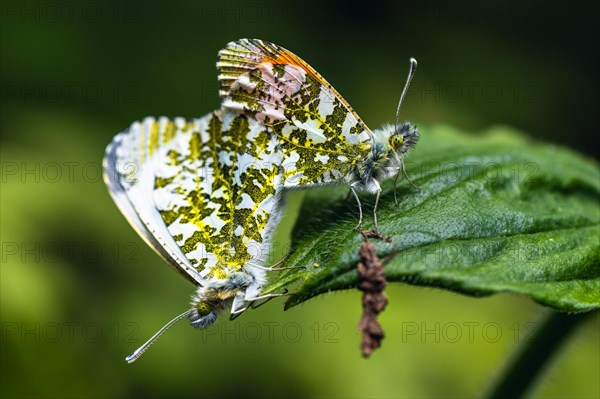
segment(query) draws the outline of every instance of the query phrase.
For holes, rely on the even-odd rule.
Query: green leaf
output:
[[[561,311],[586,311],[600,307],[600,172],[596,163],[564,148],[531,142],[526,137],[507,128],[497,128],[483,135],[468,135],[443,125],[429,129],[421,129],[421,141],[407,159],[408,174],[420,190],[413,189],[405,180],[398,187],[398,205],[394,203],[393,188],[389,181],[384,184],[379,207],[379,231],[392,239],[391,243],[373,239],[381,259],[388,259],[385,270],[388,281],[439,287],[474,296],[508,292],[527,295],[540,303]],[[285,270],[265,288],[269,293],[288,287],[294,294],[286,303],[287,309],[320,294],[355,287],[357,283],[358,250],[364,238],[353,230],[358,220],[358,208],[353,198],[347,198],[348,187],[341,185],[322,189],[308,190],[292,235],[293,253],[282,266],[303,265],[306,269]],[[363,229],[373,228],[373,195],[361,195],[364,217]]]

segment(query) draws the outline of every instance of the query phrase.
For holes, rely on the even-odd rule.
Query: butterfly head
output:
[[[233,272],[226,273],[220,278],[215,278],[207,279],[205,285],[199,286],[192,298],[192,308],[188,317],[192,326],[199,329],[205,328],[215,322],[218,315],[231,306],[233,298],[239,293],[251,285],[255,281],[249,273],[242,271]]]
[[[217,318],[217,314],[216,309],[215,302],[210,300],[204,299],[199,299],[194,303],[192,308],[188,317],[192,326],[199,329],[205,328],[215,322]]]
[[[388,141],[391,148],[398,156],[401,156],[409,151],[413,147],[414,147],[419,138],[419,133],[417,127],[408,122],[406,122],[401,125],[395,129],[389,137]]]

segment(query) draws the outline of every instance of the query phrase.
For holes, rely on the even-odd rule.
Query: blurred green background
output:
[[[389,306],[379,319],[387,332],[382,348],[368,361],[359,356],[360,293],[354,291],[325,295],[284,313],[279,300],[203,332],[178,324],[138,362],[128,366],[123,359],[173,316],[186,309],[193,287],[166,267],[129,226],[110,199],[101,178],[101,161],[106,144],[132,121],[147,115],[199,117],[219,106],[215,68],[216,52],[230,40],[254,36],[282,45],[304,58],[339,90],[372,129],[392,120],[411,56],[419,60],[419,69],[401,115],[424,127],[443,122],[474,133],[497,124],[511,125],[543,140],[566,145],[597,157],[598,53],[593,39],[597,22],[587,3],[529,2],[278,2],[274,1],[30,2],[5,1],[1,3],[1,256],[1,397],[270,397],[478,397],[505,363],[506,357],[536,329],[542,308],[525,298],[503,295],[478,300],[432,289],[395,285],[388,287]],[[600,319],[596,313],[572,338],[541,383],[535,397],[600,397]],[[302,193],[293,193],[275,241],[275,259],[285,252]]]

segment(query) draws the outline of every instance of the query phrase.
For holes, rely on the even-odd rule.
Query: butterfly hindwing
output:
[[[197,284],[201,283],[202,279],[171,236],[159,212],[151,201],[156,171],[151,161],[157,157],[156,151],[161,145],[165,147],[172,144],[172,140],[177,131],[184,131],[190,129],[192,123],[181,118],[171,121],[164,118],[158,120],[154,118],[147,118],[142,121],[133,123],[129,129],[117,135],[107,148],[103,164],[105,180],[111,195],[121,211],[140,236],[170,265],[177,271],[193,283]]]
[[[272,134],[268,134],[265,127],[246,116],[226,111],[217,111],[202,118],[192,120],[159,118],[147,118],[142,122],[133,124],[129,130],[117,136],[107,151],[105,169],[110,191],[120,208],[132,225],[162,257],[190,280],[198,284],[210,273],[216,278],[225,277],[224,268],[238,270],[251,261],[263,256],[267,248],[268,236],[277,219],[278,202],[277,189],[281,186],[280,157],[274,150],[276,144]]]

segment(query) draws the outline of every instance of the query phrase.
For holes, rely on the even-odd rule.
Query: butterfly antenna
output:
[[[409,87],[417,68],[417,63],[416,59],[412,58],[410,60],[410,67],[407,79],[403,90],[401,94],[396,114],[396,125],[395,127],[397,131],[399,123],[400,109],[403,102],[407,93]]]
[[[188,316],[193,310],[193,308],[177,316],[169,322],[164,326],[146,342],[139,348],[125,359],[128,363],[132,363],[135,361],[146,351],[170,328],[179,321],[184,318]]]

